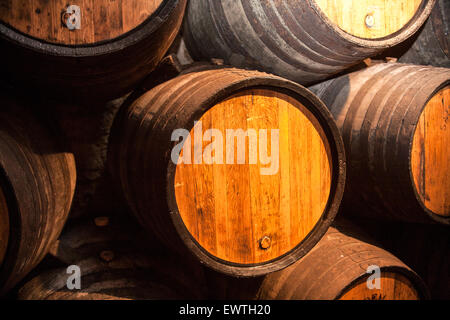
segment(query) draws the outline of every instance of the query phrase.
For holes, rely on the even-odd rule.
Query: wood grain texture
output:
[[[0,267],[2,263],[4,256],[5,256],[8,244],[10,230],[9,221],[9,215],[7,203],[1,186],[0,184]]]
[[[402,29],[414,17],[423,1],[421,0],[351,0],[315,0],[323,12],[329,19],[343,30],[357,37],[369,39],[375,39],[389,36]],[[373,26],[369,28],[366,24],[366,17],[369,15],[373,17]]]
[[[110,172],[121,188],[131,209],[145,229],[156,235],[168,246],[179,252],[193,254],[208,267],[232,276],[252,277],[282,269],[308,252],[323,235],[338,211],[345,178],[345,159],[342,142],[331,115],[311,92],[295,83],[266,73],[218,66],[196,65],[184,71],[178,76],[155,87],[138,92],[123,106],[112,129],[108,153]],[[274,176],[263,176],[260,170],[271,166],[260,163],[261,157],[251,164],[249,156],[249,147],[245,146],[246,155],[241,165],[234,153],[238,141],[231,150],[232,164],[221,165],[217,162],[197,164],[182,163],[179,156],[183,142],[180,137],[173,136],[175,130],[184,129],[186,135],[197,129],[201,118],[204,131],[209,128],[225,129],[274,128],[282,130],[279,136],[280,167]],[[200,133],[194,141],[205,148],[202,152],[207,155],[208,142],[199,140]],[[272,132],[267,132],[270,150]],[[186,148],[181,159],[188,158]],[[227,143],[225,131],[223,146]],[[151,79],[159,78],[157,73]]]
[[[450,224],[449,215],[440,215],[436,212],[444,212],[443,206],[448,206],[448,131],[440,129],[447,126],[448,100],[436,98],[437,107],[431,108],[426,105],[440,88],[448,87],[450,79],[450,69],[392,63],[383,63],[320,84],[309,88],[321,98],[331,111],[342,133],[349,165],[348,176],[343,204],[345,214],[376,219],[384,219],[426,223],[434,222]],[[416,172],[424,173],[420,166],[432,168],[430,173],[433,180],[428,191],[440,208],[432,208],[429,201],[419,195],[425,194],[424,181],[420,181]],[[435,110],[436,114],[427,112],[432,123],[426,125],[421,117],[426,109]],[[421,144],[430,150],[419,156],[420,148],[413,145]],[[432,125],[431,133],[427,138],[426,131]],[[416,142],[412,142],[417,131]],[[411,163],[411,156],[416,157]]]
[[[6,292],[16,284],[44,258],[53,242],[57,239],[67,219],[75,190],[76,176],[75,160],[72,154],[64,150],[63,143],[56,138],[54,133],[30,112],[24,106],[30,107],[31,102],[27,103],[16,98],[2,96],[3,109],[0,115],[0,165],[7,181],[4,185],[8,186],[7,197],[11,228],[7,254],[4,259],[2,268],[0,272],[0,295]]]
[[[426,287],[418,275],[397,258],[374,242],[363,235],[360,230],[345,222],[345,225],[336,225],[332,227],[313,250],[308,253],[305,257],[286,269],[266,276],[259,286],[256,298],[266,300],[334,300],[338,299],[347,300],[414,300],[425,299],[429,296]],[[380,289],[368,289],[367,284],[368,274],[366,273],[369,266],[379,266],[381,270]]]
[[[439,215],[446,216],[450,216],[450,152],[449,148],[450,144],[450,86],[439,91],[428,103],[425,107],[422,113],[414,135],[413,146],[411,152],[411,168],[416,190],[425,206],[431,211]]]
[[[150,15],[150,6],[153,1],[129,1],[107,0],[103,1],[83,0],[91,10],[83,16],[91,21],[85,21],[80,30],[69,31],[61,25],[61,11],[52,23],[52,28],[43,27],[36,17],[45,15],[41,10],[39,14],[32,10],[31,16],[26,21],[33,19],[33,25],[43,33],[40,39],[21,31],[0,20],[0,43],[4,56],[6,77],[20,87],[24,87],[33,92],[32,95],[57,97],[61,100],[81,102],[89,106],[93,101],[103,102],[126,95],[153,70],[163,58],[176,36],[182,23],[187,0],[161,0],[159,8]],[[1,12],[7,12],[18,3],[35,8],[36,1],[13,1],[2,1]],[[67,42],[56,40],[68,34]],[[134,24],[144,19],[144,15],[148,18],[134,28]],[[49,33],[54,40],[50,41],[44,40]],[[40,1],[51,5],[54,1]],[[136,4],[134,8],[128,6],[131,2]],[[52,9],[54,13],[62,9]],[[23,14],[29,12],[28,7]]]
[[[71,45],[90,44],[116,38],[136,28],[156,11],[162,2],[161,0],[74,0],[69,2],[65,0],[23,0],[13,1],[1,1],[0,20],[27,35],[44,41],[58,44]],[[81,30],[70,30],[63,24],[62,13],[66,11],[69,5],[78,5],[81,10]]]
[[[214,106],[200,118],[203,129],[202,134],[209,129],[218,129],[226,139],[226,130],[267,130],[267,145],[262,145],[269,155],[273,144],[278,144],[279,154],[272,155],[274,162],[279,156],[278,170],[271,175],[261,175],[261,169],[270,166],[262,163],[259,155],[257,163],[249,161],[253,149],[261,154],[261,135],[246,139],[245,150],[238,150],[238,143],[234,143],[233,155],[237,158],[240,152],[245,151],[245,162],[239,165],[235,159],[233,164],[226,164],[226,148],[232,141],[223,141],[223,163],[205,164],[178,164],[175,179],[177,204],[186,227],[203,248],[218,258],[232,262],[249,264],[269,261],[290,251],[300,243],[317,224],[324,211],[330,195],[332,171],[329,146],[324,133],[317,120],[300,102],[284,94],[262,89],[243,91]],[[265,237],[270,237],[270,248],[261,248],[258,242]],[[271,130],[279,130],[279,140],[271,141]],[[191,140],[195,142],[196,128],[191,129]],[[203,151],[211,142],[203,141]],[[191,148],[194,155],[195,144],[191,143]]]
[[[409,279],[402,275],[402,274],[390,272],[382,272],[380,280],[380,289],[369,289],[367,285],[367,279],[364,278],[360,280],[343,294],[338,300],[420,300],[420,296]]]

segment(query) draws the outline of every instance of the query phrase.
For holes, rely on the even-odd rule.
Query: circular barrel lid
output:
[[[416,191],[423,205],[429,210],[435,214],[445,217],[450,217],[450,148],[450,86],[446,86],[433,96],[422,111],[414,136],[411,152],[411,173],[413,178]]]
[[[184,224],[194,240],[211,255],[221,260],[238,264],[256,264],[268,262],[287,254],[301,243],[321,220],[328,203],[332,188],[332,162],[330,148],[327,138],[317,118],[297,99],[285,93],[263,88],[244,89],[210,108],[195,124],[184,144],[177,163],[174,181],[176,204]]]
[[[10,26],[16,30],[26,35],[52,44],[69,45],[86,45],[109,40],[119,37],[136,28],[149,18],[160,6],[163,0],[118,0],[114,1],[106,0],[74,0],[69,2],[64,0],[41,0],[27,1],[22,0],[18,1],[4,1],[0,3],[0,21]]]
[[[374,0],[314,0],[325,15],[336,25],[342,30],[356,37],[367,39],[378,39],[387,37],[397,32],[407,25],[414,17],[422,4],[423,0],[400,0],[396,1]]]

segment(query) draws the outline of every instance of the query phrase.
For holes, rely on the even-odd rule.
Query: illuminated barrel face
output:
[[[411,153],[411,171],[416,191],[425,207],[435,214],[446,217],[450,217],[450,173],[448,169],[450,165],[450,86],[446,86],[431,98],[423,110],[414,135]]]
[[[122,35],[136,28],[151,16],[159,7],[163,1],[159,0],[118,0],[114,1],[106,0],[75,0],[71,1],[61,0],[17,0],[0,2],[0,21],[29,36],[51,43],[69,45],[85,45],[113,39]]]
[[[336,25],[345,32],[357,37],[367,39],[378,39],[390,36],[403,28],[411,21],[418,11],[423,1],[419,0],[338,0],[315,0],[315,1],[324,14]]]
[[[330,196],[332,183],[332,162],[329,144],[321,126],[313,114],[296,99],[283,93],[266,89],[246,89],[217,104],[203,114],[190,133],[190,139],[185,141],[176,169],[175,182],[175,193],[178,210],[186,227],[194,239],[208,252],[217,258],[234,263],[245,264],[263,263],[277,258],[289,252],[301,243],[319,222],[326,208]]]

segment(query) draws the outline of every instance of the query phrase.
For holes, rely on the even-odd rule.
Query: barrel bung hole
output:
[[[367,39],[377,39],[389,36],[400,30],[407,25],[419,10],[422,0],[398,0],[394,1],[390,0],[315,0],[318,6],[327,17],[342,30],[356,37]]]

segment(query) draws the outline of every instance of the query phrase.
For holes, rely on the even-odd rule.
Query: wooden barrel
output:
[[[184,37],[188,48],[193,57],[197,59],[219,58],[236,67],[249,67],[276,74],[303,84],[310,84],[326,78],[407,39],[417,31],[426,20],[432,10],[435,0],[407,0],[391,1],[369,0],[348,0],[331,1],[327,0],[283,1],[265,0],[261,1],[233,0],[218,1],[212,0],[191,0],[188,5],[184,27]]]
[[[413,44],[409,48],[401,57],[399,61],[403,63],[407,63],[427,65],[431,65],[439,67],[445,67],[450,68],[450,20],[450,1],[446,0],[437,0],[434,8],[428,21],[423,28],[418,36],[411,40],[414,40]]]
[[[85,220],[73,221],[64,231],[58,242],[52,250],[53,257],[67,266],[35,271],[37,275],[28,280],[18,291],[18,299],[23,300],[168,300],[181,299],[186,300],[205,299],[206,286],[202,267],[198,262],[184,260],[180,264],[180,258],[155,245],[151,249],[151,253],[144,253],[140,228],[117,216],[111,217],[98,217],[94,220]],[[75,282],[68,278],[74,273],[67,271],[69,266],[78,266],[81,274],[80,281],[80,288],[71,290],[66,286]]]
[[[304,255],[323,235],[334,217],[339,206],[345,177],[345,158],[339,135],[331,116],[321,102],[305,88],[282,78],[258,72],[211,66],[198,69],[193,68],[147,92],[137,99],[124,105],[113,126],[109,154],[111,172],[121,186],[130,205],[143,226],[158,235],[165,243],[177,248],[187,248],[209,267],[232,275],[253,276],[281,269]]]
[[[18,103],[2,96],[2,110],[0,114],[0,219],[1,223],[0,248],[0,261],[4,260],[0,270],[0,295],[10,289],[41,261],[61,231],[68,215],[74,193],[76,176],[75,169],[75,161],[72,154],[66,152],[55,138],[55,133],[42,126],[39,121]],[[11,107],[11,111],[4,110]]]
[[[375,218],[392,218],[415,222],[433,221],[450,224],[450,155],[448,148],[450,141],[450,69],[388,63],[376,65],[370,68],[320,84],[311,88],[324,102],[333,114],[342,133],[349,165],[347,185],[343,203],[344,211],[359,216],[366,215]]]
[[[170,46],[178,31],[182,21],[187,0],[135,0],[123,1],[95,0],[97,1],[75,0],[70,2],[59,0],[45,0],[29,1],[1,1],[0,6],[0,37],[2,41],[2,52],[11,77],[15,77],[19,81],[50,90],[54,94],[63,95],[77,100],[108,99],[118,97],[126,93],[146,76],[156,66]]]
[[[331,228],[314,249],[298,262],[282,271],[266,276],[259,289],[256,298],[264,300],[413,300],[427,299],[429,295],[428,290],[419,276],[397,258],[388,252],[362,238],[359,234],[346,228]],[[379,267],[379,287],[374,279],[376,275],[372,272],[374,266]]]

